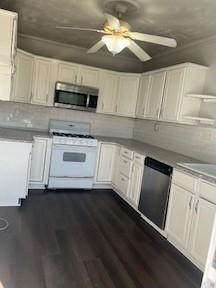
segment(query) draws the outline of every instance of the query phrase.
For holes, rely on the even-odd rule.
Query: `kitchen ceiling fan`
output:
[[[103,30],[93,29],[89,28],[85,28],[62,26],[58,26],[55,28],[62,29],[73,30],[93,32],[104,34],[99,42],[92,46],[86,53],[94,53],[101,49],[105,45],[110,52],[114,55],[120,53],[123,49],[127,48],[133,53],[142,61],[147,61],[151,59],[151,56],[146,53],[134,40],[166,46],[175,48],[178,45],[175,39],[164,37],[147,34],[136,32],[131,32],[131,26],[126,22],[122,20],[122,15],[127,11],[127,7],[122,4],[117,6],[116,7],[116,11],[119,16],[118,18],[110,14],[105,13],[106,21]]]

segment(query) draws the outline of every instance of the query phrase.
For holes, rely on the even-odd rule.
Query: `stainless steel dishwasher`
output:
[[[165,164],[151,158],[147,157],[145,160],[144,174],[143,176],[142,185],[138,210],[161,229],[163,230],[165,226],[166,217],[170,186],[170,181],[173,168]]]

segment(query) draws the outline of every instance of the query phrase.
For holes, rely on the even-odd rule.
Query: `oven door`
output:
[[[96,162],[96,147],[85,147],[66,145],[53,145],[51,160],[50,173],[50,177],[73,178],[86,178],[86,177],[90,178],[94,177],[95,168]]]

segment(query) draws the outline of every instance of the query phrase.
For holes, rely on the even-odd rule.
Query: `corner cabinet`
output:
[[[51,138],[35,137],[34,138],[32,153],[32,159],[30,173],[30,183],[29,188],[34,189],[41,189],[45,187],[48,183],[49,168],[50,164],[51,152],[52,140]]]
[[[98,106],[97,111],[99,113],[110,114],[114,114],[114,113],[116,109],[116,103],[118,88],[119,78],[119,74],[114,72],[109,72],[103,71],[100,76],[100,89]]]
[[[135,117],[137,99],[138,95],[139,85],[139,81],[140,75],[132,74],[127,74],[125,75],[120,75],[117,99],[116,114],[121,116],[134,117]]]
[[[98,147],[98,151],[96,172],[95,183],[111,184],[113,172],[114,159],[115,153],[115,144],[104,143],[100,143]]]
[[[156,119],[156,120],[160,118],[160,112],[163,95],[165,82],[166,76],[166,72],[156,72],[158,73],[153,73],[150,82],[150,86],[148,92],[146,108],[146,118],[151,119]]]

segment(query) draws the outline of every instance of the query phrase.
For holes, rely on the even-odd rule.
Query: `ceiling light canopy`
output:
[[[121,52],[122,50],[130,45],[130,40],[122,36],[118,35],[106,35],[102,37],[102,40],[107,47],[108,50],[114,55],[115,55]]]

